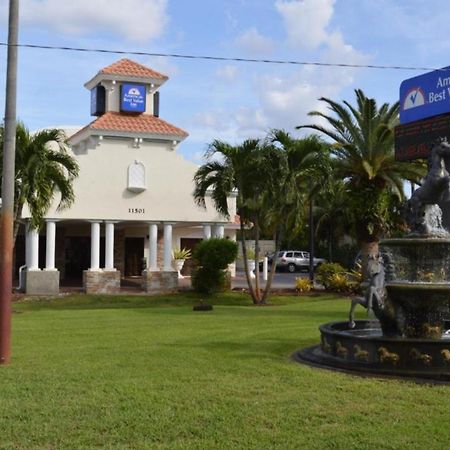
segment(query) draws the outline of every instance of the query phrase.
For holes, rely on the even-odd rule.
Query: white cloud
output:
[[[168,76],[170,78],[175,76],[179,74],[180,70],[179,66],[173,62],[173,60],[169,58],[160,56],[156,56],[148,58],[148,63],[144,63],[144,64],[161,73]]]
[[[129,40],[136,41],[143,41],[156,38],[161,35],[168,21],[167,9],[167,0],[116,0],[80,0],[72,1],[50,0],[24,0],[21,9],[21,20],[23,24],[31,24],[57,30],[62,33],[81,35],[86,34],[97,34],[104,32],[116,33]]]
[[[284,20],[289,42],[292,46],[297,48],[314,49],[318,47],[328,39],[328,35],[327,28],[333,15],[335,0],[296,0],[292,1],[276,0],[275,7]]]
[[[238,74],[238,68],[234,65],[225,65],[217,70],[216,73],[217,76],[227,81],[233,81],[237,78]]]
[[[274,48],[274,44],[272,40],[261,35],[255,27],[252,27],[240,35],[236,40],[236,44],[241,48],[248,53],[253,54],[264,54],[271,53]]]

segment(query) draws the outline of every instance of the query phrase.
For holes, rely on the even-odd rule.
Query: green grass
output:
[[[328,321],[343,319],[348,311],[348,300],[324,295],[317,297],[281,297],[273,299],[274,306],[251,307],[247,298],[239,294],[229,294],[214,300],[214,312],[200,313],[191,311],[196,296],[122,297],[76,296],[50,301],[14,303],[12,365],[0,367],[0,449],[90,449],[97,448],[134,449],[446,449],[450,440],[450,387],[425,385],[358,377],[312,368],[293,362],[289,357],[295,350],[319,342],[318,324]]]

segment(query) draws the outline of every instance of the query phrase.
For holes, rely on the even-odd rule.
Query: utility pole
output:
[[[18,32],[19,0],[9,0],[9,15],[8,38],[5,113],[4,132],[2,186],[2,204],[0,228],[0,348],[0,365],[9,364],[11,357],[11,311],[12,289],[13,232],[14,196],[15,164],[16,120],[17,74]]]

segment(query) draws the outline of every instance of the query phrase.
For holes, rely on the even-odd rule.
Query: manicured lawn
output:
[[[450,386],[432,386],[357,377],[312,368],[293,362],[289,357],[296,349],[318,343],[318,324],[331,320],[344,319],[348,310],[348,300],[324,295],[319,297],[281,297],[274,300],[274,306],[254,307],[241,294],[230,294],[215,300],[214,312],[200,313],[192,311],[194,296],[142,297],[111,297],[75,296],[48,302],[14,304],[14,347],[13,364],[0,368],[0,449],[84,449],[103,448],[136,449],[441,449],[448,447],[450,440]]]

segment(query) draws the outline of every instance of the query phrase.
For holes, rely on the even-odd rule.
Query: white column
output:
[[[91,262],[89,270],[94,271],[99,270],[100,260],[99,255],[100,257],[100,222],[91,222]]]
[[[117,222],[107,221],[105,224],[105,270],[110,271],[115,271],[114,264],[114,224]]]
[[[159,269],[157,265],[157,250],[158,242],[157,238],[158,234],[158,227],[157,223],[149,223],[149,253],[148,270],[153,271],[158,271]]]
[[[164,225],[164,254],[163,271],[173,271],[172,262],[172,227],[173,223],[169,223],[165,222]]]
[[[56,231],[56,222],[53,220],[48,220],[46,223],[46,262],[45,271],[51,271],[55,270],[55,253]]]
[[[25,264],[27,267],[27,269],[30,265],[31,258],[30,255],[31,251],[30,236],[28,225],[27,223],[25,233]]]
[[[219,238],[223,238],[224,236],[224,225],[222,224],[216,224],[215,227],[214,237]]]
[[[28,271],[35,271],[39,270],[39,232],[35,229],[28,228],[27,233],[27,240],[28,248],[26,254],[28,255],[27,268]]]
[[[203,224],[203,239],[205,239],[206,240],[211,238],[211,225],[209,224]]]

